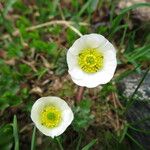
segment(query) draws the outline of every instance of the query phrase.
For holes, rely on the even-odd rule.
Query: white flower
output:
[[[114,74],[117,65],[116,56],[116,51],[113,45],[104,37],[102,35],[93,33],[93,34],[84,35],[77,39],[67,52],[67,62],[69,70],[69,74],[70,74],[72,79],[77,85],[81,86],[85,86],[89,88],[92,88],[97,86],[101,84],[105,84],[109,82],[112,78]]]
[[[32,120],[35,124],[38,129],[44,134],[53,138],[56,136],[58,136],[63,133],[66,129],[71,123],[74,117],[73,113],[71,109],[65,101],[58,97],[50,96],[46,97],[43,97],[37,100],[32,107],[31,114],[31,118]]]

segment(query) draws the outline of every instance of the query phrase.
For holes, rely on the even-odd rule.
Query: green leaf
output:
[[[8,55],[10,58],[15,57],[22,57],[23,55],[23,51],[22,53],[23,46],[21,44],[20,39],[16,39],[18,38],[14,39],[14,41],[10,43],[9,44],[7,47]]]
[[[124,128],[121,134],[119,141],[119,143],[123,143],[121,142],[123,141],[128,130],[128,126],[129,127],[127,123],[126,123]]]
[[[93,0],[87,0],[87,1],[83,6],[79,12],[78,15],[78,17],[80,17],[90,5]]]
[[[53,2],[53,6],[51,11],[54,13],[56,12],[57,8],[58,4],[59,6],[59,1],[61,0],[56,0]]]
[[[5,17],[9,11],[12,7],[13,5],[17,0],[8,0],[6,4],[6,7],[5,7],[3,12],[4,14]]]
[[[31,146],[31,150],[35,150],[36,142],[36,129],[35,125],[33,131],[32,135]]]
[[[129,53],[134,51],[135,48],[134,47],[135,34],[136,32],[134,30],[132,34],[129,34],[129,38],[125,52],[125,53]]]
[[[129,62],[133,62],[142,59],[140,58],[145,58],[147,55],[150,56],[148,55],[150,51],[150,45],[148,45],[138,48],[134,49],[134,51],[126,54],[127,55],[125,55],[127,59]]]
[[[79,150],[80,148],[81,142],[83,137],[82,134],[79,134],[79,139],[77,145],[76,150]]]
[[[30,44],[31,47],[36,48],[37,51],[42,52],[43,52],[52,56],[56,54],[57,50],[56,52],[57,49],[57,47],[56,43],[52,42],[51,43],[42,41],[43,40],[37,39],[33,39],[31,43]]]
[[[79,105],[81,109],[85,111],[85,112],[89,112],[90,110],[91,104],[90,100],[82,100]]]
[[[91,13],[95,11],[97,7],[99,0],[92,0],[88,8],[88,11]]]
[[[30,73],[32,69],[27,65],[25,64],[19,64],[19,72],[22,76],[23,75]]]
[[[7,150],[12,148],[13,140],[13,129],[11,125],[9,124],[5,125],[0,127],[0,148],[5,150],[6,149]]]
[[[129,128],[135,131],[139,132],[150,135],[150,130],[147,130],[136,128],[131,125],[129,125]]]
[[[38,76],[38,79],[42,78],[44,75],[48,70],[48,68],[43,67],[39,68],[39,69],[35,74],[35,76]]]
[[[62,51],[64,50],[59,50],[59,52],[58,52],[56,57],[55,60],[55,74],[58,75],[62,76],[63,75],[67,72],[68,68],[66,58],[66,52]]]
[[[97,140],[98,139],[95,139],[93,140],[88,144],[81,149],[84,150],[89,150],[93,147],[92,146],[96,144]]]
[[[141,150],[145,150],[142,145],[138,142],[128,133],[125,134],[129,137],[129,139],[135,143]]]
[[[19,139],[18,132],[17,119],[16,115],[14,115],[13,124],[13,137],[14,135],[15,146],[14,150],[19,150]]]
[[[89,126],[91,122],[92,122],[94,117],[90,112],[91,103],[90,100],[82,100],[78,106],[74,108],[74,112],[75,116],[74,118],[75,118],[73,122],[73,126],[74,130],[78,131],[82,131],[80,130],[84,129],[86,130]]]
[[[58,137],[55,138],[58,144],[60,150],[64,150],[63,146],[61,142],[61,139]]]

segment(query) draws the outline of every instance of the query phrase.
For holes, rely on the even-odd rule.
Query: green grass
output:
[[[31,150],[35,150],[36,144],[36,127],[34,127],[32,135],[31,146]]]
[[[141,124],[150,119],[149,117],[134,123],[127,122],[124,112],[128,111],[135,102],[134,97],[147,75],[149,70],[150,48],[149,23],[144,22],[133,19],[131,11],[141,7],[150,8],[150,3],[139,3],[124,9],[120,10],[119,15],[116,11],[119,1],[99,0],[83,0],[79,1],[73,0],[68,1],[62,0],[40,0],[32,1],[10,0],[2,0],[0,3],[0,123],[0,149],[5,150],[41,149],[45,150],[50,149],[55,150],[60,149],[85,150],[96,149],[100,148],[105,150],[109,149],[116,150],[122,149],[127,150],[133,149],[133,145],[142,150],[144,146],[139,143],[132,135],[132,131],[147,134],[149,135],[150,131],[143,129],[135,128],[135,124]],[[103,85],[101,91],[98,87],[93,91],[95,98],[91,96],[89,90],[85,89],[82,101],[77,105],[75,101],[75,93],[77,86],[71,82],[67,75],[68,70],[66,60],[66,53],[68,49],[81,34],[87,34],[90,33],[97,33],[102,34],[114,44],[117,50],[118,67],[116,75],[110,83]],[[32,105],[38,97],[52,95],[59,96],[71,104],[75,115],[74,121],[64,134],[54,139],[42,135],[35,127],[31,126],[30,112]],[[122,93],[119,93],[116,85],[131,74],[143,73],[141,72],[146,71],[134,92],[130,98],[124,98]],[[112,93],[116,94],[120,102],[123,96],[124,102],[121,107],[115,106],[112,101],[108,100]],[[121,121],[120,128],[116,130],[117,121],[116,116]],[[132,25],[130,28],[129,21]],[[112,117],[110,114],[112,111]]]
[[[13,123],[13,131],[14,139],[15,143],[14,150],[19,150],[19,142],[18,129],[17,120],[16,116],[14,116]]]

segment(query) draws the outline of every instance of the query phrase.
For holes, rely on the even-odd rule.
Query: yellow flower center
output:
[[[42,125],[48,128],[50,128],[57,127],[59,124],[61,120],[61,112],[57,107],[53,106],[46,106],[42,111],[40,115],[40,120]]]
[[[80,52],[82,53],[79,53],[78,58],[78,63],[82,70],[87,73],[94,73],[101,69],[103,66],[104,58],[102,53],[95,49],[87,49]]]

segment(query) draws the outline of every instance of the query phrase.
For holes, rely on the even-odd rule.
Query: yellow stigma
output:
[[[48,128],[50,128],[57,127],[59,124],[61,120],[61,112],[57,107],[53,106],[46,106],[42,111],[40,115],[40,120],[42,125]]]
[[[82,70],[87,73],[94,73],[101,69],[103,66],[103,60],[104,62],[103,54],[97,50],[95,49],[87,49],[80,52],[82,53],[79,53],[78,58],[78,63]]]

